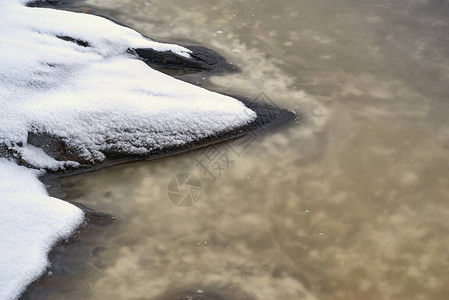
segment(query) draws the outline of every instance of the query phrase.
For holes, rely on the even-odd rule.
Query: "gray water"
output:
[[[377,1],[286,0],[270,1],[90,0],[87,4],[96,6],[106,15],[157,40],[203,45],[216,50],[241,69],[240,73],[218,76],[205,73],[187,75],[180,78],[215,90],[273,103],[280,107],[295,110],[301,117],[300,122],[275,133],[259,134],[245,144],[227,143],[212,149],[232,161],[214,178],[196,164],[206,153],[198,151],[154,161],[131,163],[63,179],[63,189],[68,193],[67,200],[79,202],[117,217],[113,224],[82,233],[75,245],[67,245],[65,252],[72,271],[62,274],[56,270],[36,288],[35,298],[56,299],[267,299],[449,299],[449,117],[449,63],[449,3],[443,0]],[[200,181],[202,190],[195,189],[194,205],[182,208],[171,201],[166,191],[173,176],[182,172],[192,174]]]

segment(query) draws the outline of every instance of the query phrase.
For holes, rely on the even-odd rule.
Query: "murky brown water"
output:
[[[107,15],[156,39],[175,42],[191,41],[215,49],[241,68],[241,73],[223,76],[188,75],[183,78],[220,91],[254,98],[262,91],[280,107],[293,109],[303,115],[302,122],[280,132],[256,138],[239,157],[226,144],[219,147],[233,162],[214,180],[194,165],[203,154],[199,151],[157,161],[133,163],[63,179],[68,198],[117,216],[116,223],[86,233],[66,251],[68,271],[53,270],[53,285],[33,288],[29,294],[31,298],[57,299],[254,299],[449,299],[449,293],[449,89],[449,4],[443,0],[377,1],[331,0],[223,1],[90,0],[88,4],[114,9]],[[197,203],[188,209],[175,206],[167,197],[167,186],[171,178],[181,172],[194,173],[202,183],[202,193]],[[173,296],[185,292],[192,293],[182,298]]]

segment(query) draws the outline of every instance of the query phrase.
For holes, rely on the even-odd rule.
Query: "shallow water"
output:
[[[37,299],[243,299],[449,299],[449,223],[447,219],[449,212],[449,118],[449,81],[449,4],[443,0],[377,1],[331,0],[227,1],[144,1],[92,0],[87,4],[96,6],[108,16],[157,40],[200,44],[216,50],[242,69],[241,73],[219,76],[202,73],[187,75],[180,78],[219,91],[255,98],[262,92],[267,96],[257,98],[299,112],[301,122],[275,133],[258,133],[253,139],[221,145],[207,153],[220,152],[222,172],[213,169],[215,179],[196,164],[208,154],[198,151],[155,161],[132,163],[62,179],[68,201],[75,201],[116,216],[112,225],[91,227],[67,247],[59,247],[52,257],[65,262],[65,266],[52,266],[50,275],[28,292],[27,298]],[[194,174],[202,187],[176,206],[169,198],[170,180],[178,173]]]

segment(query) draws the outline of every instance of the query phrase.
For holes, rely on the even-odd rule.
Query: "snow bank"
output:
[[[47,255],[54,243],[61,239],[69,236],[82,221],[83,215],[82,211],[76,207],[65,202],[48,196],[43,185],[37,178],[38,172],[24,167],[20,167],[4,159],[0,159],[0,218],[0,299],[16,299],[26,286],[39,277],[48,265]]]
[[[179,46],[159,43],[146,38],[134,31],[99,17],[49,9],[24,7],[24,0],[2,0],[0,11],[0,153],[6,146],[33,167],[54,170],[68,166],[76,167],[79,163],[67,161],[57,161],[41,149],[27,143],[29,133],[50,135],[77,149],[83,161],[99,162],[105,158],[104,151],[111,151],[129,154],[144,154],[156,149],[177,146],[242,126],[254,120],[256,115],[237,100],[177,80],[152,69],[127,51],[131,48],[151,48],[157,51],[170,51],[180,56],[189,57],[190,50]],[[83,214],[79,209],[67,203],[48,196],[43,186],[38,180],[37,171],[20,167],[9,161],[0,158],[0,286],[0,299],[13,299],[19,296],[26,286],[41,275],[48,264],[47,254],[57,240],[68,236],[82,222]]]
[[[100,161],[104,159],[103,151],[123,152],[130,154],[144,154],[156,149],[177,146],[244,125],[255,119],[255,113],[249,112],[242,103],[230,97],[218,94],[178,80],[152,69],[127,51],[131,48],[150,48],[160,51],[169,51],[188,58],[190,50],[179,46],[155,42],[130,29],[96,16],[42,8],[25,7],[17,0],[7,0],[9,4],[0,7],[0,107],[0,142],[12,146],[26,144],[28,132],[52,134],[77,148],[83,161]]]

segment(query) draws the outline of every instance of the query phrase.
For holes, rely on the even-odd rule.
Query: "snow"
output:
[[[0,236],[0,299],[16,299],[29,284],[43,273],[48,265],[48,252],[57,241],[70,235],[83,220],[83,212],[71,204],[48,196],[43,185],[37,178],[46,171],[79,166],[76,162],[55,160],[41,149],[27,143],[28,132],[49,134],[78,149],[83,160],[97,162],[105,159],[104,152],[111,151],[132,154],[143,154],[166,147],[177,146],[242,126],[254,120],[256,115],[236,99],[205,90],[170,77],[150,68],[141,60],[126,51],[130,48],[151,48],[157,51],[168,51],[189,58],[191,51],[177,45],[159,43],[151,40],[134,31],[102,18],[89,15],[49,9],[25,7],[26,0],[1,0],[0,13],[0,144],[14,151],[27,163],[40,171],[19,166],[10,161],[0,158]]]
[[[15,147],[14,150],[16,150],[25,161],[35,168],[44,169],[55,171],[59,169],[63,169],[69,166],[74,168],[79,166],[80,164],[76,162],[70,161],[63,162],[55,160],[54,158],[48,155],[40,148],[28,144],[22,147]]]
[[[83,214],[81,210],[66,202],[48,196],[43,185],[37,178],[39,174],[37,171],[18,166],[4,159],[0,159],[0,204],[1,208],[0,213],[0,299],[14,299],[18,297],[26,286],[39,277],[49,264],[47,255],[51,248],[58,240],[68,237],[83,220]]]
[[[96,16],[50,9],[26,7],[13,0],[0,9],[0,107],[0,143],[26,145],[28,132],[47,133],[58,137],[80,150],[83,160],[100,161],[105,158],[103,152],[108,151],[143,154],[156,149],[177,146],[244,125],[255,119],[255,113],[247,109],[240,101],[181,81],[153,69],[126,51],[130,48],[152,48],[158,51],[170,51],[188,58],[190,50],[179,46],[155,42],[130,29]],[[57,37],[68,37],[88,43],[87,47]]]

